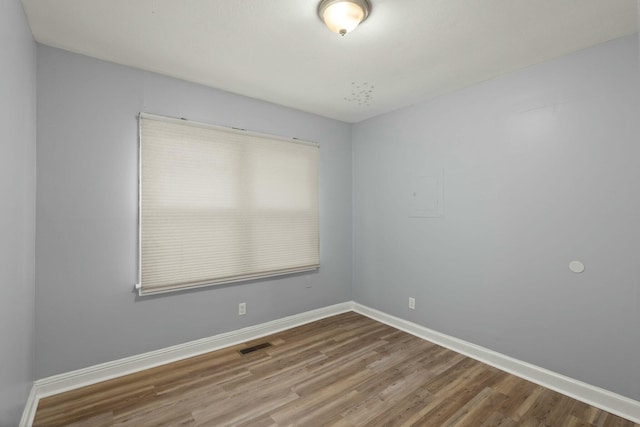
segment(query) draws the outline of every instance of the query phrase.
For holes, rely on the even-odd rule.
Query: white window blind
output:
[[[315,144],[142,113],[140,117],[140,154],[139,229],[140,233],[139,290],[141,295],[292,273],[319,268],[318,179],[319,147]]]

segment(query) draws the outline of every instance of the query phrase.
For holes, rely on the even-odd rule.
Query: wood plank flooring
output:
[[[628,421],[360,315],[350,312],[318,321],[251,342],[46,398],[40,401],[33,426],[149,427],[154,426],[404,426],[545,427],[640,426]],[[237,351],[266,341],[273,345],[243,356]]]

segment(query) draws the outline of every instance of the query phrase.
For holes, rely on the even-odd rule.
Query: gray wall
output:
[[[44,46],[38,46],[38,152],[36,306],[36,377],[40,378],[225,332],[345,301],[351,300],[351,186],[351,157],[350,128],[347,124],[177,80],[97,60]],[[172,116],[315,141],[321,144],[320,176],[322,265],[319,273],[149,297],[137,298],[132,291],[136,279],[137,209],[137,115],[141,111]],[[238,302],[247,301],[247,316],[237,316]]]
[[[18,424],[33,377],[34,301],[35,211],[36,83],[36,48],[19,0],[2,0],[0,4],[0,128],[2,132],[0,139],[0,199],[2,203],[0,211],[0,426],[13,426]]]
[[[468,341],[640,400],[640,165],[638,36],[632,35],[355,125],[353,129],[354,300]],[[444,174],[444,215],[440,218],[409,218],[411,178]],[[570,272],[567,264],[575,258],[584,262],[586,269],[581,275]],[[410,295],[418,300],[415,312],[406,307]]]

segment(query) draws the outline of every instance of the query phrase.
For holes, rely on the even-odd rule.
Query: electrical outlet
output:
[[[241,315],[245,315],[246,313],[246,302],[241,302],[243,303],[239,303],[238,310],[238,314]]]
[[[409,309],[415,309],[415,298],[411,297],[409,297],[408,305]]]

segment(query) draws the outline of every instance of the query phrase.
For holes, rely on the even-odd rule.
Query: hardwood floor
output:
[[[640,426],[636,424],[567,397],[355,313],[350,312],[325,319],[238,346],[214,352],[43,399],[39,404],[33,426],[145,427],[150,426],[399,426],[533,426],[540,427]],[[237,351],[266,341],[273,345],[242,356]]]

